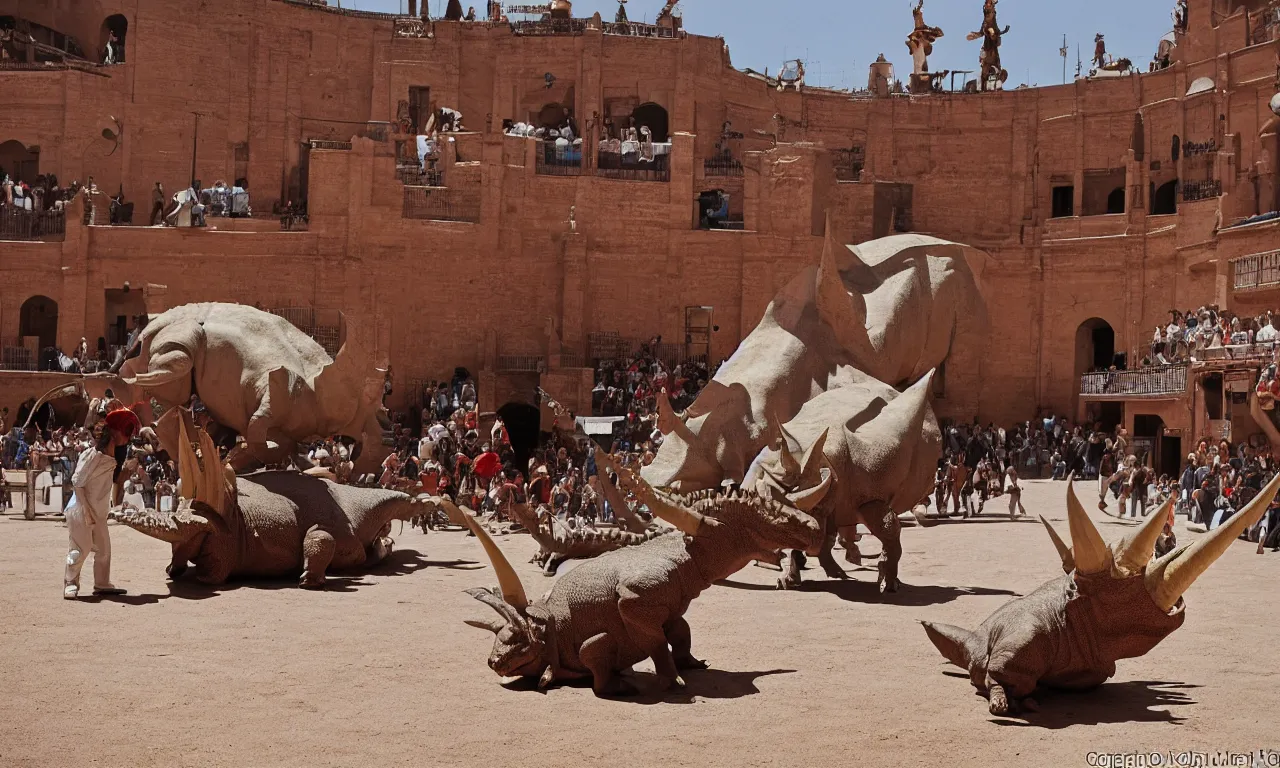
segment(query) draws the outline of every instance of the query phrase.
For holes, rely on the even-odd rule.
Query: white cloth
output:
[[[418,446],[418,455],[419,459],[426,461],[434,459],[435,454],[436,442],[428,435],[420,440]]]
[[[441,423],[437,422],[428,429],[428,436],[433,440],[438,441],[445,436],[448,432],[447,428]]]
[[[94,553],[94,579],[95,589],[111,588],[110,573],[111,549],[107,521],[115,467],[115,459],[90,447],[81,454],[71,480],[75,493],[64,515],[69,529],[69,547],[63,584],[79,586],[80,574],[85,560],[90,552]]]

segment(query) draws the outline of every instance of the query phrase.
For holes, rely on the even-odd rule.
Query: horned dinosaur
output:
[[[349,339],[332,360],[322,347],[286,319],[249,306],[224,303],[196,303],[173,308],[152,319],[137,337],[122,364],[112,373],[85,377],[84,384],[91,396],[101,397],[107,387],[125,403],[154,399],[165,409],[189,405],[193,393],[199,397],[216,423],[245,437],[244,467],[284,461],[294,454],[296,443],[339,434],[355,440],[356,472],[373,472],[385,457],[382,447],[382,374],[372,367]],[[177,425],[174,416],[166,414],[156,426],[163,447],[174,456],[177,439]]]
[[[596,530],[572,529],[543,506],[533,511],[526,503],[513,503],[509,508],[512,517],[520,523],[540,546],[540,551],[535,554],[533,562],[538,563],[546,576],[555,576],[557,567],[566,560],[594,558],[608,552],[630,546],[635,546],[658,537],[674,533],[676,529],[654,526],[643,533],[635,533],[615,528]]]
[[[1116,673],[1116,660],[1143,656],[1186,621],[1184,593],[1247,528],[1259,521],[1280,488],[1279,474],[1245,507],[1213,531],[1191,544],[1154,559],[1154,549],[1168,518],[1172,499],[1148,517],[1145,524],[1109,547],[1085,511],[1068,480],[1067,507],[1072,546],[1068,547],[1045,520],[1067,575],[1049,581],[1030,594],[1003,605],[974,632],[945,624],[922,623],[931,641],[948,661],[969,671],[972,684],[988,698],[990,712],[998,716],[1039,708],[1031,696],[1038,686],[1082,691],[1097,687]]]
[[[690,629],[683,616],[693,599],[715,582],[782,548],[810,548],[821,538],[821,527],[807,512],[821,500],[831,482],[828,469],[817,486],[793,494],[787,504],[743,490],[705,499],[691,508],[664,496],[626,468],[616,468],[621,481],[658,517],[675,525],[683,535],[661,536],[639,545],[616,550],[584,563],[560,578],[545,596],[531,603],[516,573],[492,538],[469,514],[459,513],[484,546],[498,576],[498,590],[472,589],[467,593],[494,609],[500,618],[466,622],[496,634],[488,665],[500,676],[536,677],[542,687],[564,680],[590,678],[596,695],[631,695],[636,688],[616,674],[651,657],[662,688],[684,685],[679,671],[707,666],[692,655]],[[597,450],[598,466],[604,467],[610,460]]]
[[[676,416],[661,396],[659,429],[666,435],[655,460],[642,471],[645,478],[660,488],[684,492],[719,487],[722,481],[741,482],[752,459],[780,437],[778,426],[792,419],[810,399],[825,391],[875,381],[897,388],[909,386],[945,364],[949,372],[970,376],[979,373],[988,332],[986,307],[980,285],[986,255],[975,249],[922,235],[903,235],[880,239],[852,248],[837,243],[830,220],[820,264],[806,268],[773,299],[760,322],[719,370],[687,411]],[[977,413],[980,387],[949,391],[942,415],[969,418]]]
[[[322,588],[327,570],[348,570],[372,566],[390,554],[394,545],[389,536],[392,521],[412,519],[433,503],[425,499],[413,499],[403,493],[341,485],[297,472],[262,472],[236,478],[221,461],[209,433],[195,429],[202,459],[197,457],[188,439],[187,414],[179,421],[181,497],[176,510],[163,512],[118,508],[111,513],[111,519],[172,545],[172,560],[166,571],[172,579],[180,578],[194,562],[196,580],[217,585],[235,577],[272,577],[300,573],[300,587]]]
[[[746,486],[756,484],[762,494],[782,494],[814,482],[802,474],[802,463],[796,459],[800,445],[818,445],[833,471],[833,487],[812,514],[824,523],[826,534],[819,550],[814,552],[829,578],[848,578],[831,554],[838,534],[851,546],[858,524],[864,525],[882,543],[878,582],[881,592],[897,592],[902,545],[898,514],[909,511],[932,490],[934,469],[941,454],[941,434],[931,406],[932,373],[901,394],[892,388],[875,382],[828,391],[807,402],[796,417],[781,428],[782,436],[774,446],[764,451],[747,471]],[[778,585],[789,589],[800,584],[799,558],[792,553]],[[817,436],[829,433],[829,439],[817,443]]]

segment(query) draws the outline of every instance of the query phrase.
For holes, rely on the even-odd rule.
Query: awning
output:
[[[612,435],[616,422],[625,421],[625,417],[619,416],[613,417],[579,417],[576,419],[577,423],[587,435]]]

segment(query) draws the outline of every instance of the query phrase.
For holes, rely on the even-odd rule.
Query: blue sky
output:
[[[904,40],[912,28],[911,0],[682,0],[685,28],[696,34],[725,37],[735,66],[776,73],[784,58],[805,58],[808,82],[820,85],[866,87],[868,65],[881,52],[894,63],[898,77],[905,78],[912,68]],[[999,23],[1013,27],[1004,40],[1001,57],[1010,77],[1008,88],[1024,82],[1048,86],[1062,82],[1062,60],[1058,53],[1065,33],[1069,44],[1068,79],[1074,75],[1077,43],[1085,63],[1092,57],[1094,34],[1104,33],[1110,54],[1127,57],[1145,71],[1161,36],[1170,31],[1173,0],[1002,0],[999,4]],[[925,20],[943,29],[946,36],[936,43],[930,69],[976,69],[980,43],[965,41],[966,34],[979,28],[982,17],[982,0],[926,0]],[[617,9],[617,0],[574,0],[574,16],[586,17],[598,10],[609,21]],[[341,0],[342,7],[395,13],[408,6],[405,0]],[[627,7],[632,21],[652,20],[663,5],[663,0],[630,0]],[[442,13],[447,0],[430,0],[433,17]],[[463,0],[463,8],[473,4],[482,15],[487,4],[484,0]]]

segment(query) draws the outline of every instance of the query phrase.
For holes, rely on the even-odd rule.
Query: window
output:
[[[1070,217],[1074,216],[1074,186],[1057,186],[1052,188],[1052,218],[1057,218]]]

